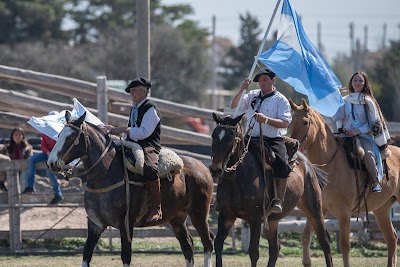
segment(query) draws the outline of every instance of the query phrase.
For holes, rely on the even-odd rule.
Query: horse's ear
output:
[[[219,116],[213,112],[212,115],[213,115],[213,119],[216,121],[214,122],[221,123],[222,120],[220,116]]]
[[[302,102],[303,110],[304,108],[307,112],[308,111],[310,107],[309,106],[304,98],[302,98]]]
[[[68,124],[71,120],[71,113],[67,110],[65,113],[66,124],[67,122]]]
[[[242,113],[242,114],[236,117],[233,121],[233,125],[236,125],[242,118],[245,113]]]
[[[76,121],[76,125],[79,126],[84,122],[86,116],[86,112],[84,112],[81,117],[79,117]]]
[[[300,109],[300,106],[296,105],[290,98],[289,101],[291,107],[293,111],[296,111]]]

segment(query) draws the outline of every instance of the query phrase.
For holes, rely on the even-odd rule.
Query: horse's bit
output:
[[[229,129],[233,129],[237,130],[236,133],[235,140],[231,150],[227,156],[223,164],[223,170],[226,172],[236,171],[237,166],[243,162],[243,160],[248,152],[248,148],[250,143],[250,138],[245,148],[244,149],[243,153],[239,158],[237,162],[230,167],[227,167],[227,165],[229,161],[231,156],[234,152],[236,150],[237,146],[241,140],[241,139],[242,138],[238,137],[241,132],[240,128],[239,128],[236,126],[224,125],[218,124],[219,127]]]

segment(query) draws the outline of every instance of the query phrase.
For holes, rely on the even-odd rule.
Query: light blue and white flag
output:
[[[308,96],[310,106],[323,115],[331,117],[335,114],[339,107],[344,103],[339,90],[342,86],[340,82],[321,54],[308,38],[304,30],[300,20],[289,0],[284,0],[280,21],[277,40],[271,48],[260,55],[259,60],[275,72],[278,77],[294,87],[297,92]]]
[[[57,142],[58,136],[64,127],[66,123],[65,118],[65,109],[59,113],[52,115],[45,116],[41,117],[32,117],[28,122],[30,125],[40,132],[48,136]],[[75,119],[79,118],[85,111],[86,113],[85,121],[93,124],[98,126],[101,125],[105,125],[98,118],[89,111],[75,98],[73,98],[74,104],[73,110],[71,112],[71,117]]]

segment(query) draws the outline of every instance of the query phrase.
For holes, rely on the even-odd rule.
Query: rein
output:
[[[310,113],[307,113],[307,117],[308,119],[306,135],[304,136],[300,142],[300,150],[302,153],[305,149],[306,143],[309,137],[309,135],[311,127],[311,118]],[[334,153],[331,157],[326,163],[322,164],[312,164],[319,167],[323,167],[328,165],[335,157],[338,151],[340,146],[337,143],[336,148],[336,149]],[[302,116],[300,115],[293,115],[296,116]]]
[[[309,135],[311,120],[310,113],[307,113],[307,117],[308,119],[306,135],[304,136],[300,142],[300,149],[299,149],[302,153],[305,149],[305,145],[308,139]],[[302,116],[300,115],[293,115],[296,116]]]
[[[237,166],[243,162],[243,160],[248,152],[248,148],[250,143],[251,137],[251,135],[244,149],[243,154],[239,157],[238,161],[231,166],[232,167],[227,167],[227,165],[229,161],[231,156],[234,152],[236,150],[237,146],[241,140],[242,139],[238,136],[241,134],[241,129],[236,126],[224,125],[217,124],[219,125],[217,126],[228,129],[233,129],[237,130],[235,138],[235,141],[230,152],[225,160],[223,164],[223,169],[225,172],[229,172],[236,171]],[[252,126],[251,131],[252,132],[253,131],[253,127]]]
[[[87,157],[87,155],[89,139],[87,132],[88,131],[83,131],[83,123],[80,128],[72,124],[67,124],[64,126],[67,126],[75,129],[79,131],[77,137],[76,137],[71,145],[64,155],[58,159],[57,164],[58,167],[62,168],[65,166],[65,162],[64,158],[69,154],[73,147],[78,145],[80,136],[83,132],[84,136],[85,144],[86,148],[84,157]],[[102,160],[109,149],[112,143],[111,138],[107,146],[100,156],[93,165],[83,172],[76,174],[75,176],[85,175],[90,171]],[[68,173],[72,173],[73,169],[72,167],[72,169],[68,171]],[[61,174],[65,176],[65,172],[60,172]]]

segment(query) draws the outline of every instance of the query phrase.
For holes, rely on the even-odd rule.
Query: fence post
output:
[[[10,161],[11,169],[7,170],[6,174],[8,186],[8,202],[10,206],[9,211],[9,217],[10,239],[10,251],[16,251],[22,249],[22,239],[20,219],[20,210],[19,203],[20,205],[19,191],[18,193],[19,187],[19,171],[15,169],[16,164],[15,163],[20,161]]]
[[[108,103],[107,90],[108,92],[107,85],[107,81],[106,76],[98,76],[97,79],[97,104],[98,116],[101,121],[105,124],[108,124]]]

